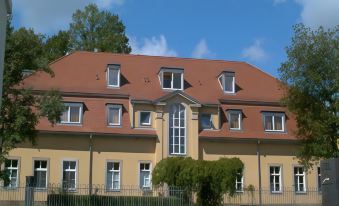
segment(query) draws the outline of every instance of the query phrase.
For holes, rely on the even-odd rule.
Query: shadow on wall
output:
[[[123,137],[101,136],[93,136],[93,152],[113,152],[136,153],[155,153],[156,139],[145,139],[130,137]],[[36,139],[37,144],[33,146],[28,142],[18,145],[18,147],[23,148],[50,149],[53,150],[60,150],[83,151],[89,151],[89,135],[80,135],[64,136],[58,135],[48,135],[40,137]]]
[[[199,152],[201,158],[204,154],[219,155],[232,155],[236,156],[243,155],[257,155],[257,144],[253,142],[254,143],[237,142],[239,143],[210,141],[210,142],[205,141],[200,143]],[[260,152],[262,156],[270,155],[271,156],[295,156],[298,150],[298,146],[293,144],[275,143],[262,143],[260,146]]]

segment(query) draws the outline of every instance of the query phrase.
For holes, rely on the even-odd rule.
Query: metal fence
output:
[[[192,198],[187,195],[183,189],[173,187],[141,188],[137,186],[121,186],[119,189],[111,190],[102,185],[94,185],[90,188],[86,185],[79,185],[75,188],[64,188],[60,185],[50,185],[44,189],[40,189],[32,187],[26,187],[6,188],[4,187],[0,188],[0,206],[189,206],[193,205]]]
[[[0,206],[194,206],[193,198],[180,188],[170,187],[160,187],[148,189],[142,189],[137,186],[122,186],[117,190],[111,190],[101,185],[93,185],[91,189],[86,185],[79,185],[74,189],[64,188],[60,185],[50,185],[44,189],[39,189],[31,187],[24,187],[24,186],[13,188],[0,187]],[[309,188],[303,193],[296,193],[292,188],[284,188],[281,193],[273,193],[266,189],[261,190],[261,195],[262,205],[268,206],[321,206],[321,193],[316,189]],[[236,193],[233,197],[225,195],[222,203],[226,206],[255,205],[259,205],[259,190],[251,191],[246,191]]]
[[[262,205],[269,206],[321,206],[322,199],[321,194],[317,188],[310,188],[306,189],[306,192],[296,192],[291,188],[285,188],[280,192],[276,192],[274,193],[267,189],[261,189],[261,201]],[[224,197],[224,205],[234,206],[245,205],[260,205],[260,194],[258,190],[250,191],[246,190],[242,192],[238,192],[232,196],[226,195]]]

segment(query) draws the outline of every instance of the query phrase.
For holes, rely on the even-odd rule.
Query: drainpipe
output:
[[[262,206],[262,192],[261,177],[261,167],[260,152],[260,142],[261,144],[260,140],[257,140],[257,151],[258,167],[258,172],[259,188],[259,206]]]
[[[90,155],[89,164],[89,195],[92,195],[92,180],[93,164],[93,144],[92,139],[93,141],[93,136],[94,135],[90,134],[89,139],[89,151]]]

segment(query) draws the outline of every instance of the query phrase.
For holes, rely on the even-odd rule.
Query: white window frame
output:
[[[238,176],[237,176],[235,184],[236,192],[240,192],[238,193],[243,192],[244,192],[244,177],[242,174],[241,179],[242,180],[238,181]],[[239,190],[237,189],[237,185],[240,184],[241,184],[241,189]]]
[[[65,159],[67,160],[62,160],[62,176],[61,174],[62,180],[61,179],[62,184],[62,188],[64,189],[67,189],[69,191],[75,191],[77,190],[78,176],[78,161],[76,160],[69,160]],[[73,188],[64,188],[64,177],[63,175],[64,171],[69,172],[75,172],[75,187]],[[71,169],[69,168],[65,170],[64,167],[64,162],[75,162],[76,166],[75,164],[75,169]]]
[[[122,105],[116,104],[107,104],[107,125],[110,126],[121,126],[122,112]],[[110,123],[109,121],[109,117],[110,113],[109,110],[110,108],[119,109],[119,123]]]
[[[225,94],[234,94],[235,92],[235,72],[224,72],[219,76],[218,81],[219,79],[219,83],[222,89]],[[227,89],[226,91],[226,78],[225,78],[226,76],[231,77],[232,77],[232,90],[228,91]]]
[[[169,119],[168,123],[169,125],[168,129],[171,130],[172,128],[173,139],[170,135],[170,130],[168,134],[169,138],[168,137],[169,143],[169,155],[181,155],[183,156],[187,154],[187,124],[186,107],[183,105],[179,103],[171,105],[169,114],[169,118],[173,118],[171,119],[173,120]],[[174,126],[175,118],[174,120],[174,115],[172,112],[172,110],[174,106],[178,106],[179,107],[178,110],[179,114],[178,115],[179,126]],[[180,107],[183,107],[184,109],[184,125],[182,128],[180,125],[180,119],[181,121],[180,114],[180,110],[179,112]],[[179,131],[179,138],[178,142],[180,143],[176,144],[175,143],[175,130],[178,129]],[[184,138],[184,151],[181,151],[181,147],[182,145],[180,141],[180,138]],[[175,146],[177,145],[179,148],[179,152],[175,152]],[[185,130],[183,136],[181,133],[180,129],[184,129]],[[171,121],[173,125],[172,126],[170,125]],[[171,146],[172,148],[172,153],[171,150]],[[172,138],[172,143],[171,141]]]
[[[146,190],[148,190],[152,188],[152,162],[150,161],[139,161],[138,167],[139,175],[139,184],[138,182],[139,188]],[[149,183],[150,185],[148,187],[144,185],[142,185],[140,184],[141,180],[141,173],[142,171],[149,172]],[[142,164],[149,164],[149,170],[141,170],[141,168],[140,168]],[[145,179],[143,182],[145,183]]]
[[[60,123],[63,124],[80,124],[82,123],[83,109],[83,105],[84,104],[80,103],[64,102],[64,106],[67,107],[67,112],[68,114],[67,119],[69,120],[65,121],[60,120]],[[71,122],[70,119],[71,121],[71,116],[70,107],[73,107],[71,106],[75,107],[79,107],[79,121],[77,122]]]
[[[45,171],[46,173],[46,178],[45,187],[38,187],[35,185],[34,185],[36,189],[47,189],[48,183],[49,173],[48,175],[49,165],[49,160],[45,159],[33,159],[33,177],[35,173],[35,171]],[[35,168],[35,162],[38,161],[46,161],[47,165],[46,163],[46,168],[41,168],[41,166],[40,164],[40,168]]]
[[[6,160],[11,161],[11,166],[9,167],[5,167],[6,170],[10,171],[9,178],[9,184],[6,186],[5,187],[10,189],[17,188],[19,184],[19,175],[20,159],[14,158],[9,158]],[[16,181],[14,186],[11,186],[11,181],[13,177],[12,176],[12,171],[15,170],[16,170]],[[17,167],[12,167],[12,162],[13,160],[17,161]]]
[[[285,113],[279,112],[264,112],[263,114],[263,118],[264,130],[267,132],[284,132],[285,130],[285,119],[286,121]],[[282,129],[280,130],[275,129],[275,118],[274,118],[275,116],[282,117]],[[266,118],[268,118],[268,116],[271,116],[272,120],[272,128],[274,129],[268,130],[270,129],[266,129]]]
[[[119,88],[120,86],[120,82],[121,70],[120,65],[116,64],[110,64],[112,65],[108,65],[107,68],[107,73],[106,71],[107,75],[106,73],[107,86],[111,88]],[[109,79],[110,75],[110,70],[118,70],[117,85],[112,84],[111,85],[109,81],[110,77]]]
[[[122,165],[122,161],[108,160],[110,161],[106,161],[106,169],[105,173],[106,179],[106,190],[109,191],[120,191],[121,187],[121,173]],[[114,173],[115,173],[118,172],[119,174],[118,184],[118,188],[114,188]],[[108,183],[107,185],[108,177],[108,172],[111,172],[112,174],[112,187],[110,188],[108,188]],[[113,166],[112,170],[108,171],[108,164],[111,163],[113,164]],[[117,163],[119,164],[119,170],[115,170],[114,168],[114,164]]]
[[[293,183],[295,184],[296,180],[297,177],[297,184],[298,185],[294,185],[295,193],[305,193],[307,192],[306,181],[306,175],[305,168],[302,166],[294,166],[293,169],[293,181],[294,181]],[[297,172],[299,173],[295,173],[295,168],[301,169],[300,168],[304,169],[303,170],[303,173],[300,174],[298,169]],[[300,183],[299,181],[299,177],[302,177],[303,181],[303,183]],[[299,185],[302,184],[303,184],[303,188]],[[304,190],[301,190],[302,189]]]
[[[228,113],[229,125],[229,129],[231,130],[235,130],[237,131],[242,130],[242,111],[240,110],[229,110]],[[231,114],[235,114],[238,115],[238,122],[239,128],[232,128],[231,125]]]
[[[282,166],[278,165],[270,165],[269,168],[269,188],[271,193],[282,193]],[[277,184],[276,180],[278,180],[279,186],[279,190],[276,190],[275,184]],[[273,182],[273,187],[272,189],[271,176],[273,176],[274,177]],[[275,168],[277,167],[279,168],[279,172],[277,173],[275,172]],[[274,168],[273,171],[273,173],[271,173],[271,169],[272,167]]]
[[[201,117],[200,124],[201,129],[205,130],[209,130],[213,129],[213,127],[212,114],[210,113],[204,113],[200,114],[200,119]],[[210,125],[208,126],[210,127],[204,127],[202,123],[202,117],[205,115],[209,115],[210,120],[209,118]]]
[[[139,125],[142,126],[151,126],[152,122],[152,115],[151,111],[140,111],[139,114]],[[141,117],[142,113],[149,113],[149,121],[145,123],[143,123],[141,121]]]
[[[160,74],[160,78],[162,89],[167,90],[183,90],[184,85],[184,81],[183,70],[173,69],[163,69]],[[174,74],[181,74],[181,87],[179,88],[173,88],[174,76]],[[167,88],[167,86],[165,89],[164,84],[164,73],[171,73],[171,87]]]

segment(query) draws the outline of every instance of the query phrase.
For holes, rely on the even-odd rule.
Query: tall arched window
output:
[[[170,107],[169,125],[169,153],[172,154],[176,154],[181,155],[186,154],[186,115],[185,108],[183,105],[179,104],[175,104]]]

